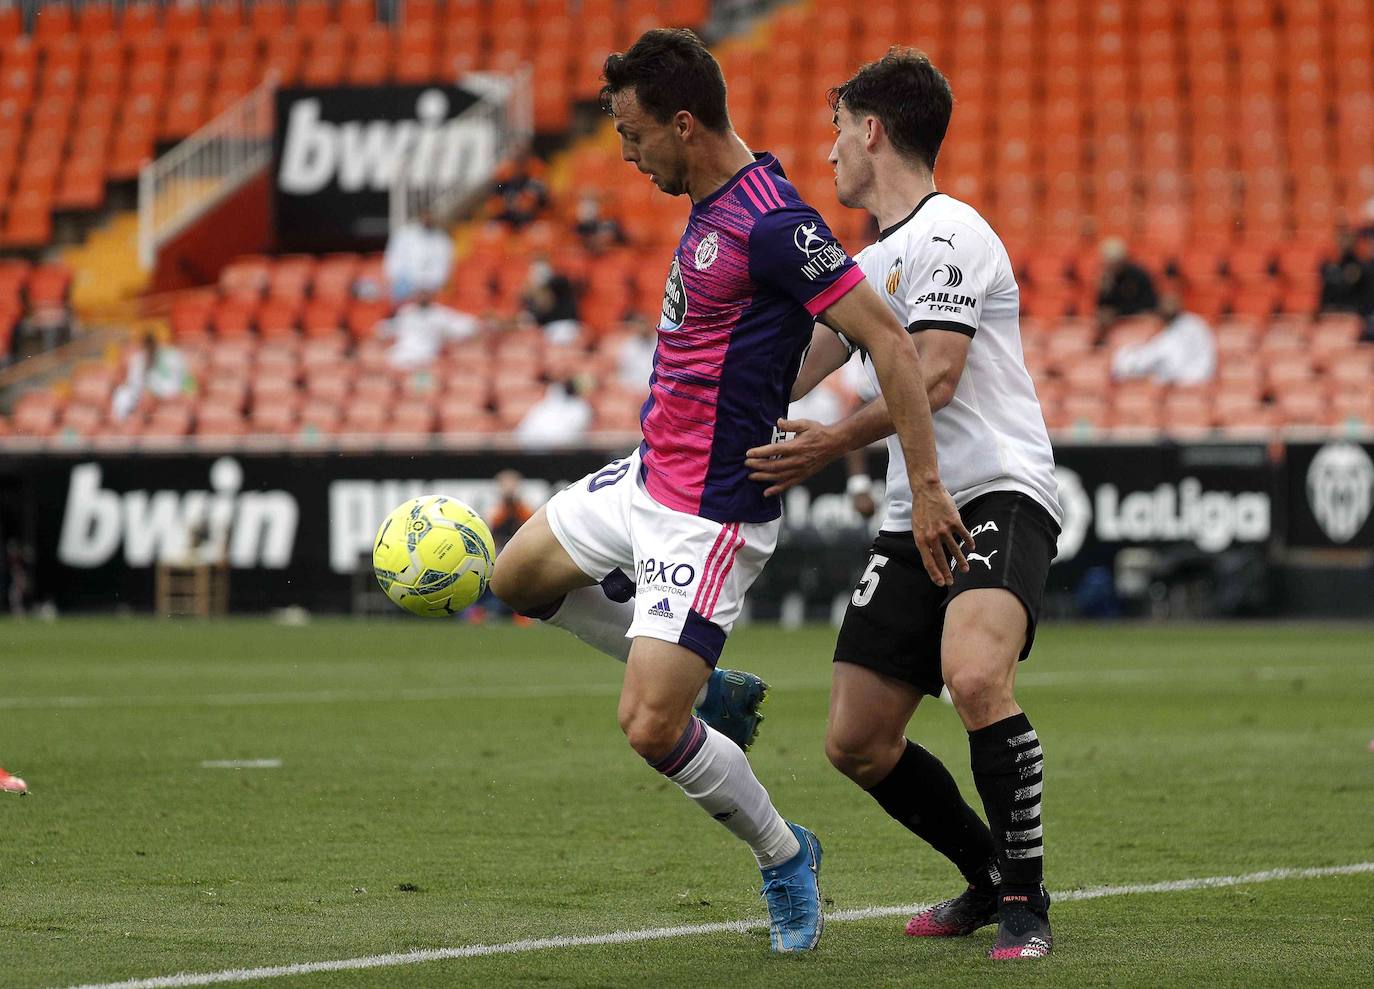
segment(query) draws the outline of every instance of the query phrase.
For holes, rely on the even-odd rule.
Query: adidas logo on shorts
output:
[[[648,609],[648,614],[655,617],[670,618],[674,617],[668,598],[665,597],[657,604]]]

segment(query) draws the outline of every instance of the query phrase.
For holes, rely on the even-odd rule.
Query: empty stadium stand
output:
[[[1374,11],[1362,0],[1163,0],[1147,3],[1074,0],[946,0],[919,5],[834,0],[780,6],[741,35],[718,42],[736,128],[754,147],[772,150],[852,251],[872,236],[867,216],[835,205],[826,156],[833,138],[825,92],[895,42],[921,46],[950,76],[958,104],[937,174],[941,188],[978,206],[1003,236],[1022,277],[1024,349],[1053,430],[1071,435],[1158,436],[1266,435],[1277,428],[1374,429],[1374,350],[1355,315],[1317,313],[1320,265],[1338,221],[1374,202]],[[586,338],[572,350],[547,346],[535,331],[517,330],[453,346],[430,375],[389,372],[371,331],[387,307],[352,294],[360,274],[379,281],[376,259],[352,256],[248,258],[225,269],[218,283],[169,302],[168,327],[205,382],[199,394],[147,409],[117,427],[106,422],[112,363],[78,368],[67,387],[24,397],[5,430],[38,438],[276,435],[307,438],[350,433],[484,435],[510,428],[536,397],[548,361],[610,372],[618,324],[627,312],[657,313],[668,252],[677,243],[686,208],[629,172],[606,125],[550,162],[551,213],[519,232],[478,218],[458,229],[459,258],[446,300],[460,310],[511,317],[529,260],[543,254],[581,285]],[[286,83],[424,82],[468,69],[534,64],[536,126],[548,134],[567,130],[577,103],[594,98],[602,58],[652,24],[705,22],[706,1],[584,0],[573,17],[563,0],[407,0],[398,24],[377,23],[369,0],[131,5],[119,16],[47,6],[30,35],[0,17],[0,244],[20,249],[48,242],[53,210],[99,208],[108,182],[129,178],[158,144],[183,136],[273,70]],[[1101,339],[1092,319],[1102,236],[1123,236],[1135,258],[1215,327],[1219,377],[1205,389],[1110,381],[1110,350],[1158,329],[1151,316],[1119,322]],[[628,234],[632,246],[591,257],[570,233],[577,195],[590,187]],[[633,430],[638,397],[608,386],[596,401],[600,428]]]

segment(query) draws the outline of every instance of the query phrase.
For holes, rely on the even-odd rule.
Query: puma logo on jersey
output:
[[[950,249],[954,251],[953,237],[957,234],[953,233],[947,238],[932,235],[931,242],[943,242],[949,245]]]
[[[991,570],[991,558],[1000,551],[994,549],[990,554],[984,556],[975,552],[970,552],[966,554],[966,558],[970,561],[974,561],[983,562],[988,569]]]

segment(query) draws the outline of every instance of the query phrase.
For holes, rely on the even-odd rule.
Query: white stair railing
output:
[[[275,81],[269,79],[154,161],[144,165],[139,174],[139,262],[146,271],[155,267],[158,249],[271,163],[273,151]]]
[[[533,131],[531,75],[528,65],[513,74],[473,73],[465,75],[459,84],[480,96],[477,102],[443,125],[434,140],[420,141],[405,166],[399,169],[389,192],[389,225],[393,232],[422,212],[431,212],[441,223],[447,223],[486,189],[500,163],[529,146]]]

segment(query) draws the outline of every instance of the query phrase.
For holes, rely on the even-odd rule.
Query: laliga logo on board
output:
[[[1058,497],[1063,515],[1063,523],[1057,544],[1056,562],[1063,562],[1074,558],[1080,550],[1092,520],[1092,506],[1079,475],[1067,467],[1056,465],[1055,472],[1058,489]]]
[[[1058,495],[1064,515],[1056,562],[1065,562],[1077,555],[1090,531],[1100,543],[1133,544],[1188,542],[1207,552],[1221,552],[1237,542],[1261,542],[1269,537],[1272,528],[1269,495],[1262,491],[1206,491],[1196,477],[1185,477],[1176,482],[1164,481],[1152,489],[1124,491],[1113,482],[1098,483],[1090,494],[1077,472],[1057,464]]]
[[[1312,460],[1307,473],[1306,486],[1309,505],[1321,530],[1335,543],[1347,543],[1359,533],[1369,516],[1374,498],[1374,462],[1360,445],[1342,442],[1324,445]]]

